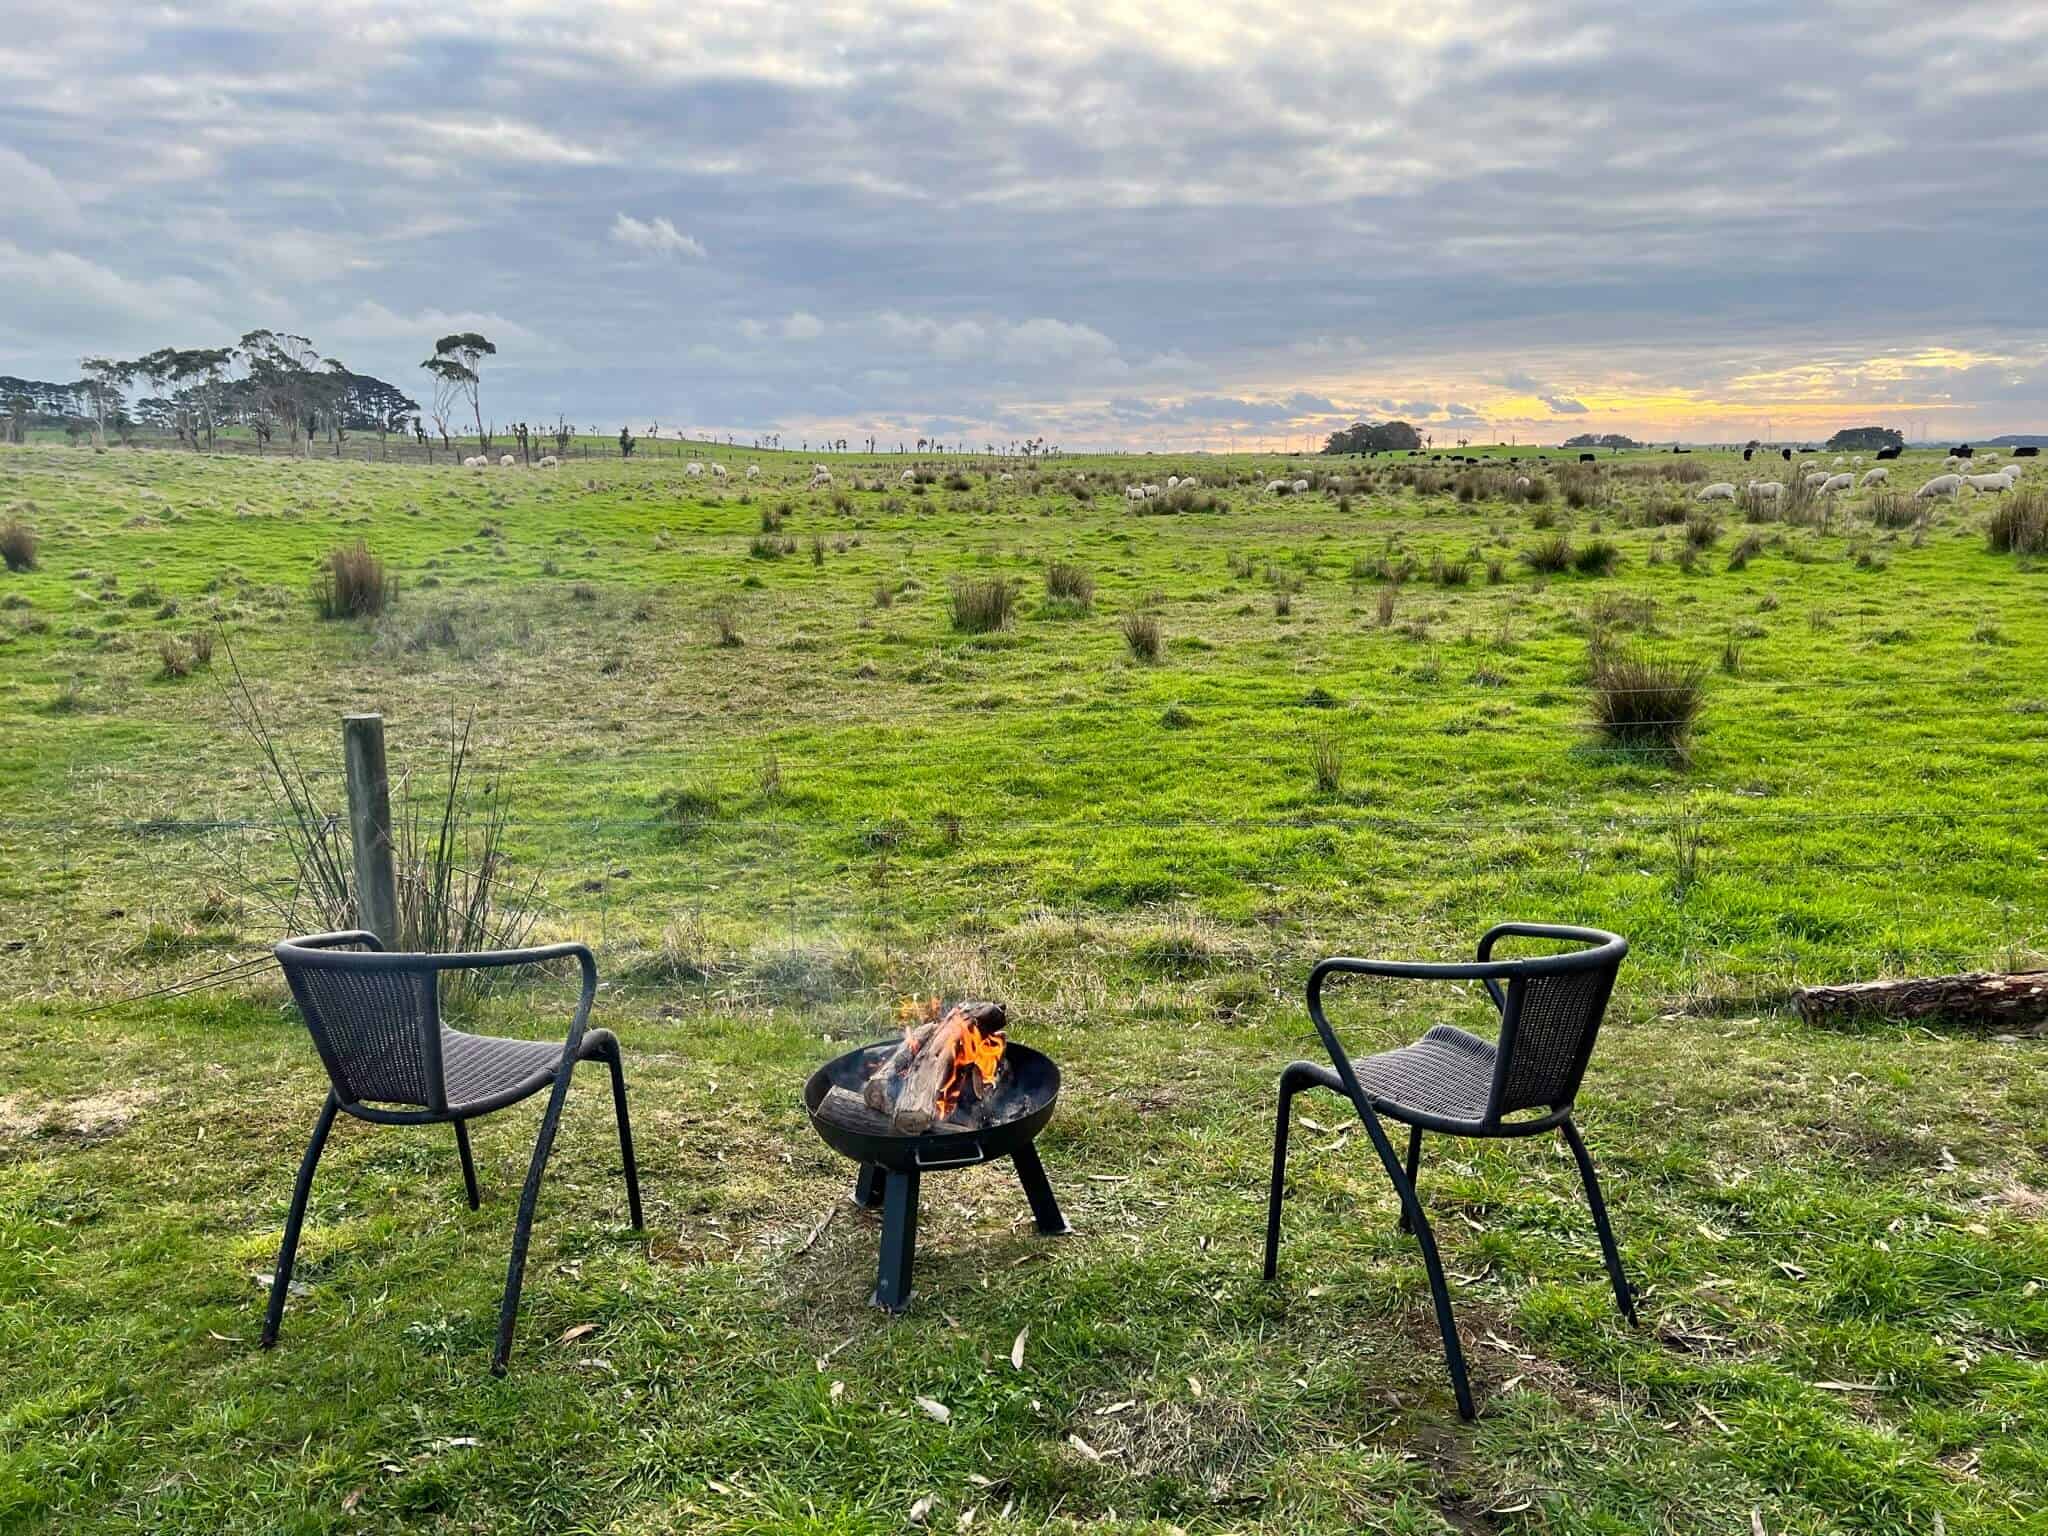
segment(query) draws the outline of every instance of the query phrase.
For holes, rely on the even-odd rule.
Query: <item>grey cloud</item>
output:
[[[0,173],[15,194],[0,245],[0,340],[8,372],[61,373],[83,352],[228,338],[255,324],[287,325],[402,383],[414,376],[435,315],[470,315],[501,342],[495,394],[509,414],[741,424],[957,421],[968,435],[1054,423],[1072,443],[1373,414],[1481,420],[1495,390],[1544,398],[1555,414],[1587,414],[1577,396],[1621,376],[1664,394],[1846,353],[1942,345],[2018,359],[1863,384],[1869,396],[1949,397],[1977,431],[2027,425],[2048,412],[2038,252],[2048,241],[2038,103],[2048,80],[2048,12],[2010,0],[1942,12],[1881,0],[1848,29],[1823,5],[1641,14],[1613,0],[1498,11],[1455,0],[1425,27],[1332,13],[1310,55],[1248,6],[1212,5],[1186,26],[1108,13],[1080,33],[1052,6],[938,11],[881,0],[823,13],[740,3],[679,19],[588,4],[558,16],[451,0],[427,13],[379,0],[142,11],[110,0],[16,0],[12,28],[36,47],[0,51]],[[1818,57],[1825,71],[1767,62]]]

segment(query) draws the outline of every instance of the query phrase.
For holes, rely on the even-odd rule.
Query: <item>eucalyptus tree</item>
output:
[[[496,354],[496,346],[478,332],[447,334],[436,341],[433,355],[420,365],[436,379],[435,418],[446,440],[445,420],[458,402],[466,401],[472,413],[481,453],[488,454],[490,445],[480,414],[480,370],[483,360]]]

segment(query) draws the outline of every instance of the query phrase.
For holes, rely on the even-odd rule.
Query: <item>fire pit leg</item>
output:
[[[872,1299],[874,1304],[892,1312],[903,1312],[911,1300],[920,1175],[916,1172],[888,1171],[884,1174],[883,1219],[877,1286]]]
[[[878,1164],[862,1163],[856,1181],[853,1197],[854,1204],[864,1209],[875,1209],[884,1203],[884,1171]]]
[[[1035,1147],[1026,1142],[1012,1153],[1012,1159],[1017,1175],[1032,1209],[1038,1231],[1045,1235],[1062,1235],[1072,1231],[1060,1209]]]

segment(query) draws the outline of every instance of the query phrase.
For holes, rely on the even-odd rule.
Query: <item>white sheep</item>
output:
[[[725,465],[715,462],[711,467],[711,474],[716,479],[727,479],[729,473]]]
[[[515,456],[509,453],[502,455],[499,461],[500,466],[509,468],[514,466],[516,462]]]
[[[760,467],[756,464],[749,464],[746,470],[746,478],[751,479],[759,478],[761,472]]]
[[[1745,487],[1745,494],[1750,504],[1760,504],[1766,502],[1776,502],[1782,499],[1785,487],[1781,482],[1771,481],[1752,481]]]
[[[1988,452],[1982,456],[1981,462],[1994,465],[1998,464],[2000,460],[2000,456],[1995,452]]]
[[[1882,485],[1888,483],[1889,474],[1887,469],[1883,467],[1876,467],[1864,472],[1860,481],[1861,487],[1867,488],[1874,485]]]
[[[1014,477],[1011,472],[1002,472],[999,476],[999,482],[1004,483],[1012,482]]]
[[[1960,477],[1962,483],[1981,493],[1999,494],[2011,489],[2014,482],[2002,473],[1968,475]]]
[[[1147,483],[1142,486],[1143,495],[1148,499],[1155,498],[1161,494],[1161,487],[1156,483]]]
[[[1526,493],[1531,489],[1532,483],[1528,476],[1517,476],[1513,482],[1513,489],[1518,493]]]
[[[1289,493],[1292,489],[1292,483],[1286,480],[1277,479],[1267,482],[1265,490],[1268,494],[1281,495]]]
[[[1958,456],[1952,454],[1946,457],[1944,461],[1944,467],[1950,470],[1955,470],[1962,462]]]
[[[1808,490],[1816,490],[1832,477],[1825,471],[1816,470],[1805,474],[1802,481]]]
[[[1852,490],[1855,483],[1854,475],[1843,473],[1826,477],[1819,489],[1821,495],[1831,495]]]
[[[1144,487],[1138,485],[1130,485],[1125,488],[1126,500],[1132,503],[1141,503],[1146,499]]]
[[[1292,490],[1297,493],[1306,493],[1310,488],[1310,482],[1304,478],[1294,480]]]
[[[1722,500],[1733,501],[1737,498],[1735,486],[1729,482],[1716,482],[1702,487],[1695,495],[1697,501],[1717,501]]]
[[[556,455],[549,454],[542,457],[538,462],[538,467],[542,469],[552,469],[558,467],[560,461]]]
[[[1817,467],[1817,461],[1807,460],[1800,463],[1800,472],[1803,474],[1807,472],[1814,471]]]
[[[1860,468],[1864,462],[1863,456],[1859,454],[1852,456],[1850,461],[1852,466]]]
[[[1179,484],[1183,488],[1194,488],[1199,486],[1200,482],[1198,477],[1191,475],[1189,476],[1181,477]]]
[[[1952,498],[1958,493],[1963,483],[1963,477],[1952,472],[1934,477],[1923,484],[1914,492],[1915,499],[1928,499],[1945,496]]]
[[[685,475],[690,478],[700,478],[704,472],[704,465],[698,461],[691,461],[685,465]]]
[[[1845,457],[1838,454],[1833,459],[1833,465],[1838,467],[1844,465],[1846,461]]]
[[[915,471],[910,469],[904,469],[899,477],[899,484],[911,484],[915,482]]]

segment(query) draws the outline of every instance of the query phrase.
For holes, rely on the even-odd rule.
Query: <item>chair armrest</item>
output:
[[[1349,1095],[1362,1102],[1362,1092],[1346,1051],[1322,1009],[1322,992],[1325,981],[1332,975],[1350,974],[1425,981],[1484,980],[1498,1004],[1500,995],[1495,988],[1495,979],[1513,974],[1514,962],[1419,962],[1333,956],[1316,964],[1307,983],[1307,1005],[1311,1020]]]
[[[285,942],[292,948],[322,950],[339,948],[348,945],[359,945],[372,952],[381,952],[384,946],[374,933],[361,929],[336,931],[291,939]]]
[[[551,945],[505,950],[444,954],[419,957],[434,970],[485,969],[544,964],[560,959],[575,958],[581,971],[580,996],[565,1044],[564,1063],[573,1062],[577,1055],[594,1001],[598,978],[594,954],[582,943],[566,942]]]

